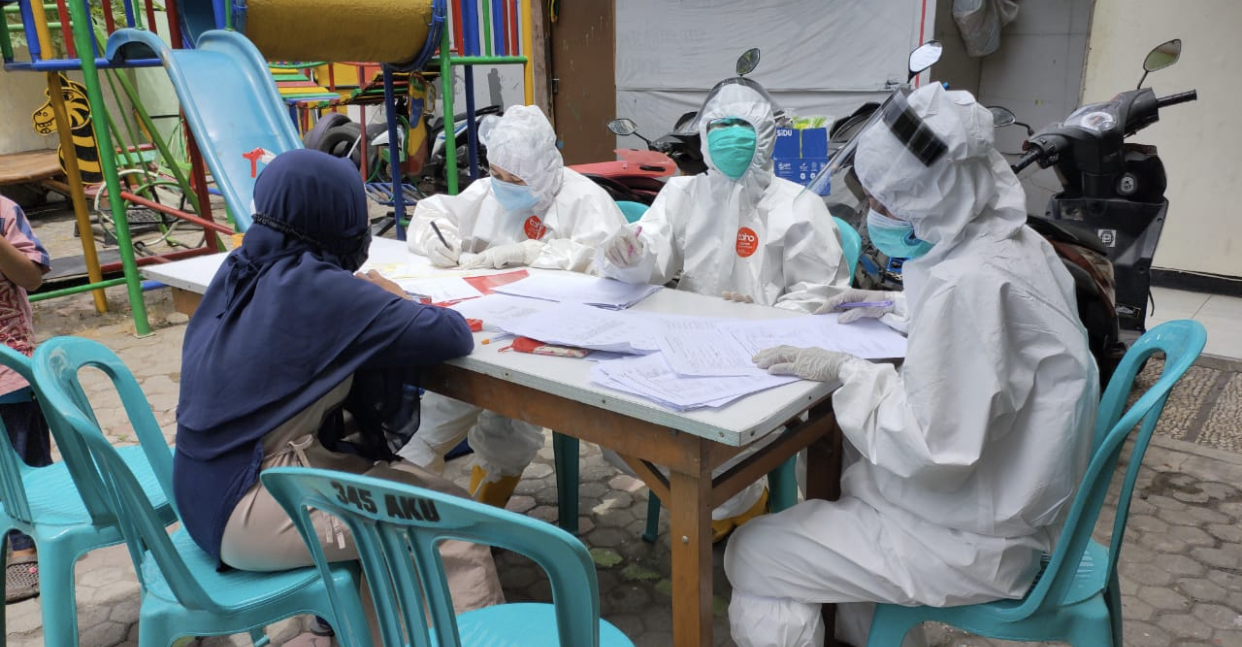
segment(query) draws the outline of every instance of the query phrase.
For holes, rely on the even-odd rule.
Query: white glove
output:
[[[783,345],[761,351],[752,358],[756,365],[774,375],[793,375],[805,380],[828,382],[837,381],[841,370],[847,360],[851,359],[853,355],[817,348],[799,348]]]
[[[881,306],[857,307],[843,310],[837,320],[841,323],[849,323],[864,318],[871,318],[878,319],[887,314],[894,312],[894,292],[853,289],[849,289],[830,299],[813,314],[820,314],[836,312],[839,305],[843,303],[878,302],[888,301],[889,305]]]
[[[537,240],[527,240],[520,243],[502,245],[490,248],[479,254],[462,265],[463,269],[493,268],[498,269],[514,265],[528,266],[536,260],[545,246],[544,242]]]
[[[754,299],[748,295],[737,292],[725,291],[721,295],[723,299],[730,301],[742,303],[754,303]]]
[[[461,254],[461,237],[457,226],[445,219],[432,220],[444,238],[443,243],[433,229],[428,226],[424,242],[424,255],[437,267],[452,267],[457,265]],[[446,248],[445,242],[449,243]]]
[[[615,266],[622,268],[631,267],[638,264],[643,255],[644,245],[638,234],[628,227],[621,227],[609,240],[605,241],[605,258]]]

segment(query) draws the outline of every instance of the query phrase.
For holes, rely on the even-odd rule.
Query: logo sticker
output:
[[[1097,229],[1097,235],[1100,241],[1103,245],[1111,248],[1116,247],[1116,229]]]
[[[738,230],[735,249],[738,256],[745,258],[751,256],[757,250],[759,242],[757,235],[751,228],[743,227]]]
[[[547,230],[538,216],[531,215],[524,223],[524,231],[529,239],[537,240],[543,237]]]

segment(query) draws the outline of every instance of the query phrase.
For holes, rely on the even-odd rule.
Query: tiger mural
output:
[[[63,75],[59,75],[62,94],[71,129],[71,134],[82,182],[87,185],[101,183],[104,179],[100,162],[100,155],[93,130],[89,103],[84,86],[67,78]],[[45,135],[55,133],[57,129],[54,110],[50,98],[49,89],[44,91],[49,100],[33,114],[33,128],[37,133]],[[58,153],[61,169],[65,171],[65,151],[58,146]]]

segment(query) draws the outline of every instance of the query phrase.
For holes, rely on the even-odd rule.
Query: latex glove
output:
[[[644,254],[644,244],[636,232],[627,227],[623,227],[615,233],[613,237],[605,242],[605,258],[615,266],[622,268],[636,266]]]
[[[874,302],[888,301],[891,305],[881,306],[852,308],[841,311],[838,319],[839,323],[849,323],[864,318],[871,318],[878,319],[886,314],[894,312],[893,298],[894,292],[853,289],[849,289],[844,292],[830,299],[814,313],[821,314],[837,312],[837,306],[843,303]]]
[[[437,267],[452,267],[457,265],[461,254],[461,237],[457,226],[445,219],[435,219],[433,221],[448,244],[447,248],[429,225],[428,229],[429,233],[424,242],[424,255]]]
[[[854,356],[817,347],[803,348],[783,345],[761,351],[752,358],[756,365],[774,375],[793,375],[802,379],[829,382],[838,380],[841,369],[847,360]]]
[[[522,242],[493,247],[482,252],[462,265],[464,269],[492,268],[497,269],[515,265],[528,266],[536,260],[545,246],[544,242],[537,240],[527,240]]]
[[[754,303],[754,299],[748,295],[737,292],[725,291],[721,295],[725,300],[742,303]]]

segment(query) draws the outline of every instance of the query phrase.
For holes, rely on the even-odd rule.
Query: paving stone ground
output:
[[[1126,646],[1242,647],[1242,454],[1215,448],[1238,449],[1238,444],[1198,442],[1208,434],[1233,439],[1242,425],[1239,416],[1240,380],[1225,367],[1216,366],[1192,380],[1169,401],[1166,424],[1148,452],[1136,490],[1120,565]],[[602,613],[642,647],[671,646],[667,517],[662,520],[662,535],[654,545],[641,541],[647,494],[644,486],[603,463],[595,446],[582,445],[580,526],[583,540],[596,558]],[[95,315],[88,295],[46,301],[35,308],[40,339],[56,334],[75,334],[99,340],[115,350],[136,375],[168,440],[172,440],[184,319],[172,312],[167,293],[152,292],[147,299],[155,334],[141,339],[133,336],[122,290],[109,290],[115,313]],[[77,566],[77,597],[81,644],[92,647],[136,646],[139,588],[125,548],[114,547],[89,553]],[[548,521],[556,521],[556,490],[549,444],[528,469],[509,508]],[[502,581],[510,600],[550,600],[546,578],[527,560],[504,552],[496,554]],[[8,644],[20,647],[43,645],[39,598],[7,606]],[[117,445],[134,443],[134,434],[99,376],[85,380],[102,426]],[[731,646],[725,614],[729,591],[721,566],[723,545],[715,549],[715,644]],[[986,640],[940,626],[927,627],[928,643],[936,647],[967,647],[1017,644]],[[268,627],[274,644],[327,647],[330,640],[293,639],[306,628],[307,618],[297,618]],[[200,640],[204,647],[250,644],[244,635]],[[448,475],[464,485],[469,458],[450,462]],[[1100,527],[1110,527],[1115,503],[1109,500]]]

